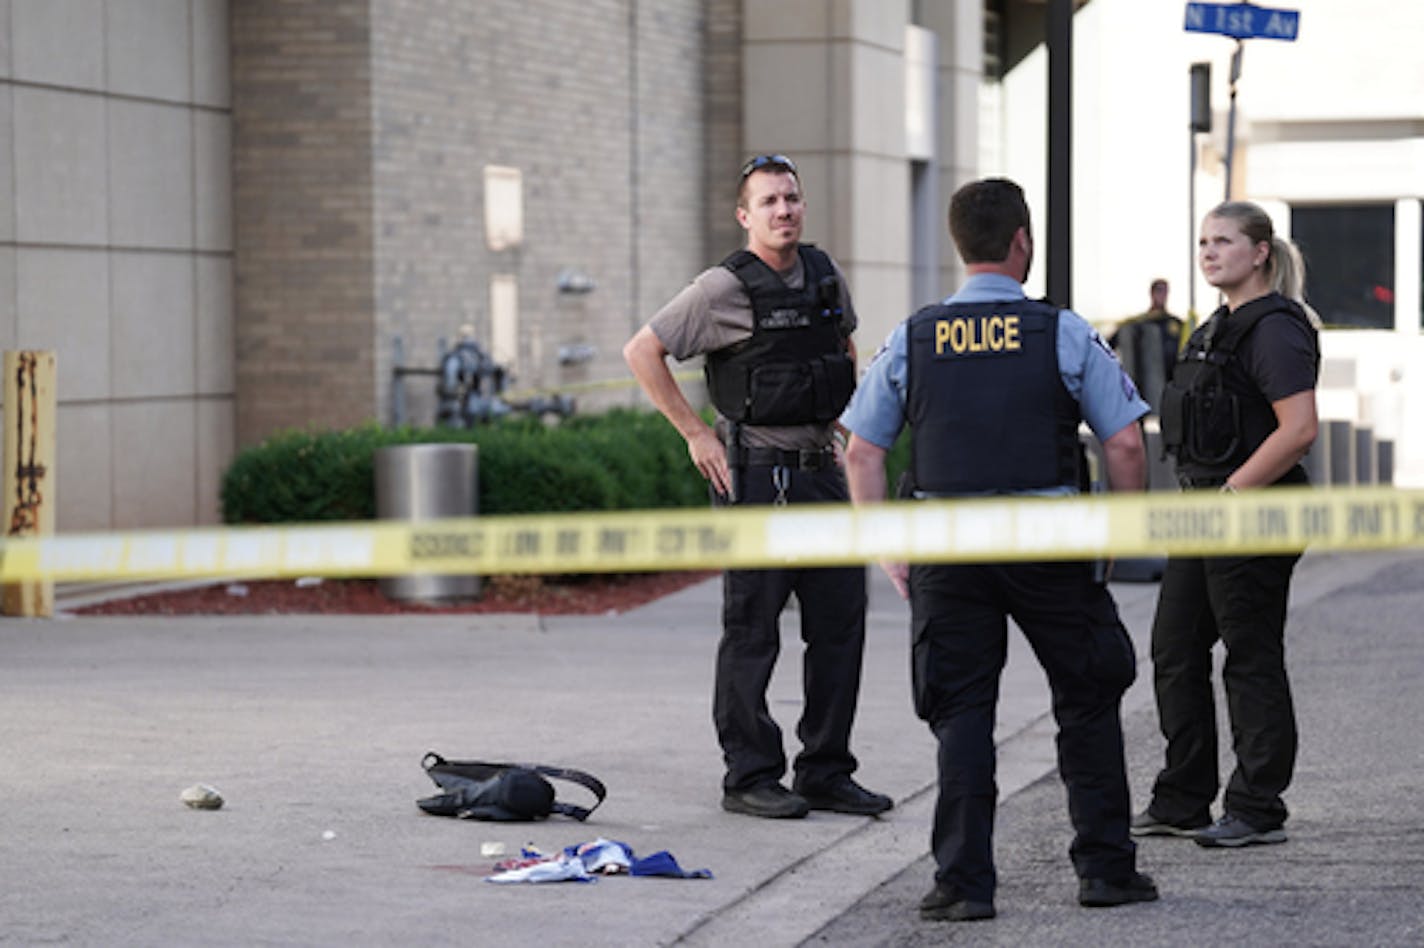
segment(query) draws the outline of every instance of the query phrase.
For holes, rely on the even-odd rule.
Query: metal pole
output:
[[[1188,318],[1191,322],[1191,328],[1195,328],[1196,250],[1196,196],[1195,177],[1197,169],[1197,134],[1195,129],[1189,128],[1189,237],[1188,241],[1189,251],[1188,284],[1189,296]]]
[[[1071,307],[1072,274],[1071,175],[1072,84],[1071,59],[1073,0],[1050,0],[1047,12],[1048,83],[1048,212],[1047,289],[1049,298],[1060,306]]]
[[[1230,201],[1232,194],[1232,183],[1235,140],[1237,82],[1240,76],[1244,46],[1242,39],[1237,39],[1231,62],[1229,89],[1229,109],[1225,163],[1225,199]]]
[[[1189,112],[1189,257],[1188,280],[1189,299],[1188,318],[1189,329],[1194,329],[1196,324],[1195,294],[1196,284],[1196,177],[1198,158],[1198,133],[1211,131],[1212,123],[1209,62],[1196,62],[1189,68],[1190,107]]]

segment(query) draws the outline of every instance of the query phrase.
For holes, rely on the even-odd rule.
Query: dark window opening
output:
[[[1366,205],[1296,206],[1291,211],[1291,234],[1305,257],[1306,275],[1305,296],[1328,327],[1392,329],[1394,325],[1395,217],[1393,205]]]

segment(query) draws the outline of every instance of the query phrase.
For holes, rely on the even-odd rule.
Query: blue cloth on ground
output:
[[[683,870],[670,852],[663,850],[633,862],[629,873],[634,876],[659,876],[681,878],[713,878],[709,869]]]
[[[565,847],[560,853],[529,864],[508,868],[487,878],[488,883],[539,883],[568,881],[595,882],[598,875],[626,874],[641,877],[664,877],[690,879],[714,878],[709,869],[684,870],[670,852],[662,850],[640,859],[626,843],[600,838],[593,841]],[[526,859],[542,856],[537,850],[526,848],[522,852]]]

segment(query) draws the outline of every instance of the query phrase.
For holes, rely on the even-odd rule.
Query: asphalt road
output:
[[[1090,944],[1424,945],[1424,639],[1424,554],[1307,555],[1298,572],[1288,642],[1303,740],[1286,845],[1219,853],[1169,839],[1143,842],[1142,863],[1164,890],[1160,903],[1104,911],[1079,909],[1067,856],[1068,830],[1042,676],[1016,635],[1005,674],[999,725],[998,920],[971,925],[920,922],[914,906],[932,880],[927,851],[934,783],[932,738],[910,710],[905,608],[874,570],[869,637],[855,741],[862,782],[895,796],[897,808],[880,820],[817,813],[802,821],[762,821],[723,813],[718,806],[721,766],[710,721],[711,666],[717,638],[718,581],[703,583],[625,615],[550,618],[486,615],[431,617],[105,617],[0,621],[0,943],[103,945],[741,945]],[[413,801],[434,791],[418,764],[427,749],[452,757],[535,760],[587,769],[607,782],[610,797],[588,823],[493,824],[425,817]],[[685,869],[710,868],[713,880],[606,878],[592,884],[490,886],[487,844],[555,850],[602,836],[626,842],[641,856],[668,849]],[[1125,706],[1134,795],[1140,804],[1160,753],[1145,660]],[[769,697],[792,750],[800,698],[794,615]],[[1156,592],[1151,583],[1115,586],[1128,628],[1144,644]],[[228,804],[214,813],[187,809],[178,799],[183,788],[202,781],[220,788]]]
[[[872,892],[815,935],[810,944],[843,946],[984,945],[1184,945],[1403,946],[1424,944],[1424,640],[1419,619],[1424,610],[1424,559],[1416,555],[1367,562],[1346,557],[1306,561],[1288,626],[1288,658],[1301,738],[1297,775],[1286,799],[1292,811],[1285,845],[1209,851],[1184,840],[1151,837],[1140,842],[1140,866],[1156,878],[1163,896],[1157,903],[1106,910],[1084,910],[1074,904],[1075,882],[1066,855],[1069,838],[1062,784],[1050,774],[1006,800],[998,812],[996,857],[1001,879],[996,921],[974,925],[921,923],[909,910],[929,887],[934,865],[928,856]],[[1142,804],[1160,763],[1162,745],[1153,709],[1142,709],[1125,718],[1125,736],[1134,798]]]

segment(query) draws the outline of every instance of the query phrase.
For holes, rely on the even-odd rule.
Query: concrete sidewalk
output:
[[[1051,944],[1079,937],[1120,944],[1183,939],[1310,943],[1419,942],[1422,899],[1414,876],[1424,863],[1421,732],[1410,726],[1424,710],[1424,656],[1414,631],[1424,598],[1424,559],[1415,554],[1307,558],[1298,573],[1291,640],[1304,737],[1290,844],[1227,855],[1149,842],[1143,864],[1160,877],[1163,902],[1101,914],[1074,905],[1062,792],[1056,781],[1046,689],[1021,637],[1013,637],[1000,714],[1000,919],[971,927],[918,922],[913,906],[930,882],[928,835],[934,788],[933,740],[909,707],[907,609],[874,569],[866,667],[855,741],[863,783],[894,796],[898,807],[881,820],[817,813],[803,821],[758,821],[719,810],[721,763],[709,716],[720,587],[714,579],[622,616],[542,618],[523,616],[0,619],[0,921],[0,941],[96,944],[749,944],[902,944],[959,939]],[[427,749],[452,757],[535,760],[585,769],[604,779],[610,797],[588,823],[495,824],[424,817],[413,802],[435,790],[418,766]],[[488,885],[483,843],[554,850],[601,836],[626,842],[640,855],[669,849],[685,869],[710,868],[714,880],[604,878],[594,884]],[[1127,702],[1131,766],[1139,800],[1159,754],[1145,654],[1156,585],[1114,588],[1144,664]],[[792,620],[770,696],[776,717],[790,735],[799,711],[799,644]],[[185,809],[177,795],[195,782],[217,785],[229,802],[217,813]],[[1255,864],[1267,880],[1240,892],[1232,880]],[[1295,889],[1273,891],[1272,866]]]

